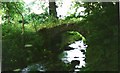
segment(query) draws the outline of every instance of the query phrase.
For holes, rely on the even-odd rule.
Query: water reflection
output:
[[[87,45],[84,44],[82,40],[78,41],[75,41],[75,43],[69,45],[68,47],[71,48],[72,48],[72,49],[64,51],[63,54],[65,54],[63,58],[61,60],[66,63],[71,64],[75,61],[77,62],[77,61],[81,63],[76,63],[74,68],[76,68],[73,70],[78,71],[80,71],[80,68],[85,67],[85,63],[86,65],[85,60],[85,54],[87,46]]]

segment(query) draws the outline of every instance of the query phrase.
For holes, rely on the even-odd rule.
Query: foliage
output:
[[[117,33],[118,29],[117,27],[118,23],[118,18],[115,17],[118,17],[118,3],[114,4],[112,3],[88,3],[89,6],[89,4],[91,5],[93,4],[94,6],[97,5],[91,9],[89,9],[93,11],[88,15],[86,20],[84,21],[87,22],[85,26],[84,25],[85,29],[87,27],[89,31],[89,37],[88,35],[87,39],[89,46],[87,50],[88,52],[87,51],[87,56],[88,68],[92,71],[107,71],[105,70],[110,71],[108,70],[114,71],[118,69],[117,66],[118,62],[117,61],[117,55],[118,57],[117,50],[117,42],[118,36],[117,38],[118,32]],[[97,9],[101,8],[102,9],[98,10]],[[88,13],[90,12],[88,9]],[[113,62],[110,61],[113,60]],[[103,62],[104,64],[104,65],[102,64]],[[103,8],[100,7],[102,6]],[[98,6],[99,8],[97,8]]]
[[[5,67],[6,69],[10,67],[8,66],[9,64],[11,69],[16,68],[22,68],[18,66],[20,65],[19,64],[23,65],[23,67],[25,62],[26,63],[28,64],[28,63],[32,62],[32,59],[36,57],[33,56],[37,56],[32,53],[32,52],[36,53],[39,51],[37,50],[35,49],[39,49],[40,52],[41,51],[43,50],[38,48],[41,47],[43,41],[39,40],[41,39],[40,36],[39,37],[36,33],[35,35],[34,33],[29,31],[25,32],[24,37],[24,41],[25,45],[23,46],[21,31],[20,27],[14,27],[12,26],[8,28],[9,25],[4,25],[2,26],[3,34],[2,32],[3,38],[3,42],[2,40],[3,45],[3,49],[5,49],[1,52],[3,52],[3,57],[4,55],[3,60],[4,61],[3,66],[6,66],[2,68],[4,69],[2,70],[4,70]],[[28,44],[29,44],[33,45],[30,47],[26,47],[24,46]],[[34,39],[34,38],[38,38],[39,39]],[[24,62],[23,64],[22,62],[23,62]],[[34,60],[35,62],[35,59]]]
[[[41,61],[47,66],[48,66],[48,71],[50,71],[54,70],[58,71],[58,69],[63,70],[68,70],[72,67],[63,63],[58,59],[59,53],[58,51],[60,47],[64,49],[64,45],[65,46],[72,43],[77,40],[81,39],[85,41],[87,40],[88,47],[86,55],[87,63],[87,67],[82,69],[82,71],[114,71],[118,70],[117,65],[118,67],[118,56],[118,49],[117,51],[118,41],[118,3],[111,3],[113,2],[107,3],[94,2],[92,3],[84,3],[82,4],[78,2],[75,7],[77,6],[77,8],[81,7],[81,6],[86,8],[84,12],[86,15],[84,16],[78,15],[78,17],[74,17],[76,13],[72,14],[65,19],[58,19],[51,16],[46,12],[38,15],[33,13],[29,14],[25,14],[24,8],[24,4],[22,3],[2,3],[2,9],[3,14],[2,19],[3,17],[4,22],[2,25],[2,43],[3,48],[2,53],[3,57],[2,58],[2,65],[3,71],[6,70],[11,70],[18,69],[18,68],[22,69],[26,67],[26,65],[30,65],[38,62]],[[56,34],[54,33],[44,36],[42,35],[46,34],[52,31],[46,31],[46,30],[55,28],[57,29],[53,31],[57,31],[59,29],[57,26],[74,23],[78,26],[78,30],[80,31],[73,31],[63,32],[63,34],[58,37],[50,39],[45,38],[51,35]],[[22,26],[20,22],[19,24],[19,20],[23,20],[22,19],[20,15],[16,10],[15,8],[15,4],[24,16],[24,20],[28,22],[28,24],[25,24],[25,33],[21,36],[22,30]],[[37,32],[37,31],[42,29],[45,29],[45,33],[41,33]],[[88,31],[81,35],[81,33],[85,31],[81,30],[81,28],[79,28],[80,27],[86,31]],[[62,45],[58,48],[55,48],[57,44]],[[49,44],[51,45],[47,48],[44,47]],[[82,35],[85,35],[86,39],[82,36]],[[54,52],[51,48],[55,49],[55,51]],[[60,39],[56,41],[52,41],[57,39]],[[59,40],[63,40],[60,43]],[[46,45],[45,42],[49,42]]]
[[[25,11],[23,7],[24,4],[23,3],[15,2],[17,3],[12,2],[8,3],[10,2],[2,2],[1,5],[2,3],[2,8],[4,11],[3,10],[4,14],[3,17],[2,17],[5,22],[9,21],[7,22],[10,23],[17,23],[15,18],[20,19],[21,19],[20,15],[17,11],[16,8],[17,7],[21,12]],[[15,7],[15,6],[16,6],[16,7]]]

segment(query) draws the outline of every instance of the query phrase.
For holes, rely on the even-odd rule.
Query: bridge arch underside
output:
[[[51,38],[51,42],[50,47],[53,43],[54,44],[54,48],[57,48],[61,50],[64,50],[66,46],[70,45],[71,44],[76,42],[74,41],[84,40],[85,43],[86,41],[87,40],[83,37],[85,36],[83,36],[77,31],[73,30],[69,30],[69,31],[62,32],[55,34],[55,36]]]
[[[42,47],[47,48],[48,48],[52,50],[58,48],[59,49],[63,48],[63,45],[66,46],[64,45],[68,45],[74,42],[78,40],[82,40],[83,35],[84,36],[87,36],[87,31],[86,30],[82,30],[84,29],[79,27],[81,26],[77,24],[68,24],[70,25],[66,24],[62,24],[64,25],[57,26],[53,28],[47,28],[49,29],[46,28],[39,30],[40,35],[42,35],[44,40],[46,40],[44,42],[44,46]],[[66,36],[74,36],[77,35],[77,37],[75,37],[74,41],[72,39],[71,43],[67,43],[67,42],[63,44],[61,44],[64,42],[65,42],[68,37]],[[70,32],[73,32],[73,34],[68,33]],[[68,42],[70,42],[69,40]]]

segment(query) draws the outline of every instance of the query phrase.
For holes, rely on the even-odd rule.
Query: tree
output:
[[[56,18],[57,18],[57,14],[56,7],[57,7],[55,1],[56,0],[49,0],[49,14]]]
[[[103,2],[101,3],[85,3],[84,5],[86,9],[87,10],[85,10],[87,14],[86,16],[87,18],[85,20],[86,24],[85,22],[85,30],[86,28],[89,32],[89,34],[86,38],[88,39],[88,43],[90,46],[88,48],[86,54],[87,52],[87,58],[86,58],[88,65],[87,69],[91,70],[92,71],[116,71],[118,70],[117,66],[118,68],[118,64],[117,57],[118,59],[117,55],[118,56],[117,50],[118,52],[117,48],[118,32],[118,6],[119,8],[117,1],[115,4],[112,2]],[[112,54],[113,52],[114,54],[114,55]],[[113,60],[112,62],[110,61]]]

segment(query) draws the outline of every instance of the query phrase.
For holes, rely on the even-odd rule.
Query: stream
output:
[[[70,46],[71,50],[64,51],[63,53],[65,53],[64,58],[63,56],[62,61],[64,61],[64,62],[69,64],[70,63],[71,64],[76,62],[74,69],[74,71],[80,71],[80,68],[85,67],[86,64],[85,59],[85,54],[87,46],[87,45],[84,44],[83,41],[77,41],[74,43],[69,45],[69,48]]]
[[[64,54],[63,57],[60,58],[60,60],[66,64],[70,64],[74,67],[71,67],[74,69],[72,70],[73,72],[80,71],[80,69],[86,66],[85,58],[86,60],[85,54],[87,46],[88,45],[84,44],[82,40],[78,40],[80,41],[75,41],[75,42],[67,46],[69,47],[64,50],[66,51],[64,51],[60,54]],[[41,71],[42,72],[47,71],[47,68],[43,65],[45,64],[36,64],[29,66],[23,69],[21,73],[29,73],[29,72],[34,70],[35,71]]]

